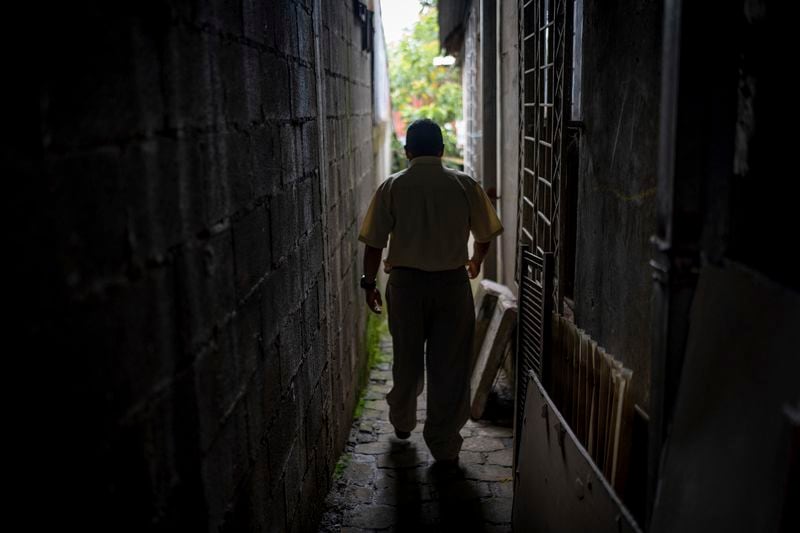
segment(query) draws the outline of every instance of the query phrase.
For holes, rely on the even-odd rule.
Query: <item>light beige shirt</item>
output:
[[[468,259],[467,247],[470,231],[477,242],[488,242],[504,230],[489,199],[480,184],[464,173],[444,167],[439,157],[423,156],[412,159],[409,168],[391,176],[379,186],[370,204],[359,234],[359,240],[372,247],[383,248],[387,246],[387,240],[391,234],[387,262],[392,266],[406,266],[428,271],[450,270],[465,265]]]

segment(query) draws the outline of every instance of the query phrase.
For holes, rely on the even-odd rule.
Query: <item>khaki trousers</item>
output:
[[[423,434],[426,443],[435,459],[452,459],[458,456],[463,440],[459,433],[469,417],[470,377],[470,360],[473,342],[475,322],[473,298],[468,276],[464,267],[450,271],[430,272],[396,267],[391,270],[386,292],[390,331],[393,339],[394,360],[392,370],[394,384],[387,396],[390,421],[398,431],[412,431],[416,425],[417,397],[424,389],[426,367],[428,380],[427,411]]]

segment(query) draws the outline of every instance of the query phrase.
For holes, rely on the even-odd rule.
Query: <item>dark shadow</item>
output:
[[[394,531],[405,532],[436,531],[484,531],[484,524],[480,501],[481,495],[477,482],[465,479],[463,470],[459,467],[447,467],[443,468],[425,461],[418,452],[419,442],[392,442],[392,451],[386,457],[386,473],[392,480],[387,493],[393,500],[395,507]]]
[[[442,531],[484,531],[484,519],[480,500],[481,496],[479,489],[478,482],[466,479],[462,467],[440,467],[434,463],[428,470],[432,482],[432,486],[436,493],[439,516],[439,526]]]

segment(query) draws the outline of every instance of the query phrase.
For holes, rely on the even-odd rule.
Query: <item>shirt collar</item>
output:
[[[442,161],[441,157],[435,156],[420,156],[413,158],[410,162],[410,166],[421,165],[442,165]]]

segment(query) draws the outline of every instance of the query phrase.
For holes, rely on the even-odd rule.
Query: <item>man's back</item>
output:
[[[499,223],[487,218],[485,205],[489,202],[480,186],[466,174],[443,167],[440,158],[430,156],[414,157],[409,168],[390,177],[379,188],[365,220],[362,241],[381,248],[383,236],[391,232],[391,239],[387,261],[392,266],[406,266],[428,271],[449,270],[463,266],[468,260],[467,243],[472,230],[478,240],[488,240],[502,229]]]

